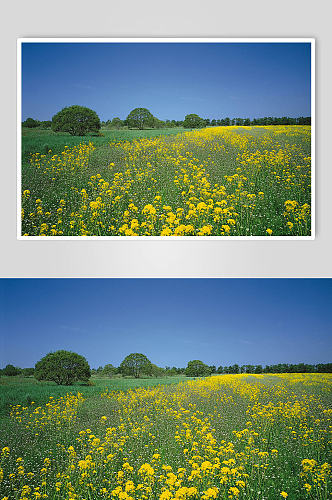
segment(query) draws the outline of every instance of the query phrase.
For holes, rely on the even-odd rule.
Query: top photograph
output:
[[[17,44],[17,238],[22,240],[51,239],[174,239],[261,240],[315,239],[314,191],[315,171],[315,40],[310,38],[232,38],[20,38]]]

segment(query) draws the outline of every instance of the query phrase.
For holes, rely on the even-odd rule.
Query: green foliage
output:
[[[185,368],[178,368],[174,366],[172,367],[166,366],[165,369],[165,374],[168,376],[174,376],[184,374],[185,370]]]
[[[44,121],[40,122],[40,125],[42,129],[51,129],[52,123],[52,121],[50,120],[46,120],[48,121]]]
[[[184,119],[183,126],[186,128],[196,128],[204,126],[204,120],[196,114],[190,114],[185,116],[185,121]]]
[[[160,119],[154,117],[153,121],[152,126],[157,129],[161,129],[166,127],[168,126],[165,121],[159,120]]]
[[[120,366],[120,370],[122,374],[134,376],[135,378],[139,378],[141,374],[151,375],[152,369],[152,365],[148,358],[144,354],[138,353],[131,353],[123,360]]]
[[[2,370],[2,374],[6,376],[15,376],[19,374],[20,373],[20,369],[10,364],[7,364],[5,368]]]
[[[185,371],[185,375],[188,376],[193,377],[197,377],[206,376],[210,374],[210,370],[209,366],[203,363],[202,361],[198,360],[191,360],[193,361],[189,361],[187,367]]]
[[[223,370],[223,373],[232,374],[236,374],[240,373],[240,368],[238,364],[234,364],[234,365],[227,367],[226,365]]]
[[[126,121],[127,121],[129,127],[132,127],[142,129],[145,127],[153,126],[155,118],[153,116],[149,110],[145,108],[135,108],[135,109],[131,111],[127,117]]]
[[[44,380],[53,381],[60,385],[70,385],[79,380],[87,382],[89,379],[91,374],[89,365],[85,358],[82,356],[70,351],[60,350],[58,351],[49,353],[36,364],[34,375],[37,380]]]
[[[251,120],[250,118],[229,118],[228,117],[221,119],[211,119],[213,120],[205,119],[205,126],[255,126],[259,125],[263,126],[270,125],[311,125],[311,117],[299,117],[295,118],[289,117],[267,117],[255,118]]]
[[[66,107],[52,117],[52,130],[56,132],[62,131],[63,132],[68,132],[72,135],[81,136],[91,131],[95,133],[101,128],[100,120],[96,112],[86,107],[74,105],[75,106]]]
[[[165,376],[165,370],[163,368],[159,367],[156,365],[151,363],[151,375],[154,377],[161,377]]]
[[[116,118],[113,118],[110,124],[112,128],[119,129],[124,126],[124,122],[118,117],[114,117]]]
[[[29,116],[22,124],[22,126],[29,128],[34,128],[39,126],[40,124],[40,122],[30,117]]]
[[[21,371],[22,376],[27,377],[33,376],[34,374],[34,368],[23,368]]]
[[[112,364],[106,364],[103,369],[101,373],[105,376],[112,377],[116,374],[117,370]]]

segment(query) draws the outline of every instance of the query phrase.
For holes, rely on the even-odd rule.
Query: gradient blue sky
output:
[[[123,120],[134,107],[147,107],[157,118],[182,120],[186,114],[196,113],[205,118],[281,116],[310,116],[310,43],[93,43],[22,43],[22,120],[31,117],[40,120],[48,120],[63,107],[75,104],[89,107],[96,111],[102,121],[118,116]]]
[[[160,366],[185,366],[190,359],[200,359],[209,365],[292,363],[302,362],[313,363],[332,361],[332,279],[0,279],[1,312],[0,367],[10,363],[22,367],[32,366],[43,356],[53,350],[61,349],[72,350],[85,356],[93,368],[110,362],[117,367],[130,352],[143,352],[154,363]]]

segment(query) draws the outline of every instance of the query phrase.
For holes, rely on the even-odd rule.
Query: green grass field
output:
[[[177,134],[189,130],[182,128],[152,129],[137,130],[133,129],[125,129],[119,130],[113,129],[101,129],[99,133],[103,136],[91,135],[87,135],[83,137],[73,136],[65,132],[54,132],[50,129],[32,128],[28,128],[22,127],[22,157],[23,167],[27,162],[31,154],[38,152],[46,155],[50,149],[54,153],[61,153],[66,145],[70,147],[80,144],[82,142],[92,142],[97,146],[107,145],[111,142],[116,141],[130,141],[147,137],[157,137],[161,135],[167,136]]]
[[[0,499],[28,500],[37,498],[91,500],[107,499],[136,500],[207,500],[211,499],[274,500],[285,498],[292,500],[327,500],[331,493],[331,468],[328,462],[331,450],[331,374],[265,375],[222,375],[161,386],[153,384],[158,381],[146,381],[149,386],[134,387],[133,381],[112,381],[113,387],[129,389],[124,392],[107,390],[108,382],[99,380],[93,388],[83,389],[82,394],[75,394],[76,387],[72,387],[72,394],[53,399],[46,404],[14,407],[10,416],[3,417],[0,432],[1,457],[0,470]],[[21,396],[18,389],[12,386],[13,392]],[[45,394],[52,386],[44,386]],[[30,391],[35,389],[30,381]]]
[[[18,376],[10,377],[2,376],[0,379],[0,415],[9,415],[11,406],[16,404],[27,405],[29,401],[35,401],[36,405],[44,404],[48,401],[50,396],[57,398],[63,396],[69,391],[75,393],[80,392],[87,396],[99,395],[107,389],[110,390],[124,391],[138,387],[142,387],[153,386],[161,384],[165,385],[176,383],[187,378],[185,376],[158,378],[144,378],[136,379],[123,377],[119,378],[104,378],[92,377],[90,381],[91,385],[83,384],[77,384],[69,387],[57,385],[53,382],[40,382],[32,377],[22,377]]]

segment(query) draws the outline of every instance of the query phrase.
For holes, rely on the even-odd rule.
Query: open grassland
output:
[[[311,126],[267,126],[263,127],[215,127],[173,135],[127,141],[119,141],[98,145],[91,142],[63,148],[62,153],[32,154],[28,164],[23,164],[22,187],[22,234],[28,236],[285,236],[307,236],[311,234],[311,148]]]
[[[59,154],[64,150],[65,146],[70,147],[79,145],[82,141],[82,137],[77,136],[73,136],[65,132],[54,132],[50,129],[32,128],[31,129],[22,127],[22,156],[23,166],[29,162],[30,155],[35,153],[46,154],[51,150],[53,154]],[[188,130],[181,127],[176,128],[160,129],[146,129],[142,130],[134,129],[101,129],[100,134],[88,135],[84,136],[84,142],[93,142],[94,146],[98,147],[104,145],[109,146],[110,142],[129,141],[145,138],[151,138],[160,136],[175,135]]]
[[[331,470],[328,459],[331,442],[331,376],[327,374],[223,375],[185,382],[175,385],[138,388],[124,392],[105,391],[97,395],[68,394],[43,405],[15,406],[1,430],[1,498],[28,500],[38,498],[61,499],[187,500],[227,499],[274,500],[279,498],[325,500],[331,497]]]
[[[18,376],[12,377],[1,376],[0,379],[0,415],[9,415],[11,406],[17,404],[24,406],[28,405],[32,400],[38,405],[47,403],[50,397],[57,398],[65,395],[69,391],[67,386],[57,385],[53,382],[39,382],[33,377],[22,377]],[[100,377],[100,378],[93,376],[88,384],[81,383],[70,386],[72,392],[80,392],[85,397],[95,396],[106,390],[125,391],[139,387],[145,387],[149,386],[175,384],[187,378],[184,375],[171,377],[157,378],[148,377],[136,379],[124,377],[114,378]]]

